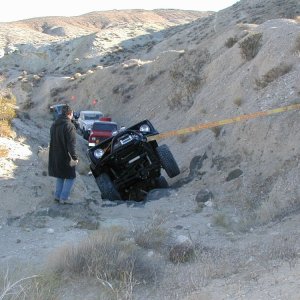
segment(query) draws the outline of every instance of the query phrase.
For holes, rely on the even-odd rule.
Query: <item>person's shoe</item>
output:
[[[59,203],[61,201],[59,199],[55,198],[54,201]]]
[[[60,200],[59,203],[63,205],[72,205],[73,204],[72,201],[71,201],[67,199],[68,200]]]

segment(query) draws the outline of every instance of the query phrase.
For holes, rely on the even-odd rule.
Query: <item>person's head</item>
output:
[[[66,116],[71,119],[72,119],[73,115],[73,111],[71,107],[68,105],[66,105],[62,107],[62,115]]]

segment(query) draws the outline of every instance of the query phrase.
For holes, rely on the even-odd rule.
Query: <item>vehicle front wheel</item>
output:
[[[100,190],[102,199],[115,200],[121,200],[121,198],[120,194],[115,187],[110,177],[106,173],[102,173],[95,179],[99,189]]]
[[[172,178],[180,174],[180,170],[169,148],[165,143],[164,145],[158,146],[156,149],[161,164],[163,169],[164,169],[169,177]]]

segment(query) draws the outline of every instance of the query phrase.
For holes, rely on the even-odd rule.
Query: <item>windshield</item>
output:
[[[102,117],[103,115],[101,114],[86,114],[84,118],[86,119],[84,120],[99,120],[101,116]]]
[[[115,124],[111,124],[107,123],[109,124],[101,123],[94,123],[93,126],[92,130],[99,131],[117,131],[117,125]]]

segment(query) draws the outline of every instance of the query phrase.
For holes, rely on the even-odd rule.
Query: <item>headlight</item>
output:
[[[142,132],[146,132],[144,133],[150,132],[150,128],[147,124],[143,124],[142,126],[141,124],[139,131]]]
[[[94,151],[94,156],[96,159],[100,159],[104,154],[104,151],[101,149],[99,148]]]

